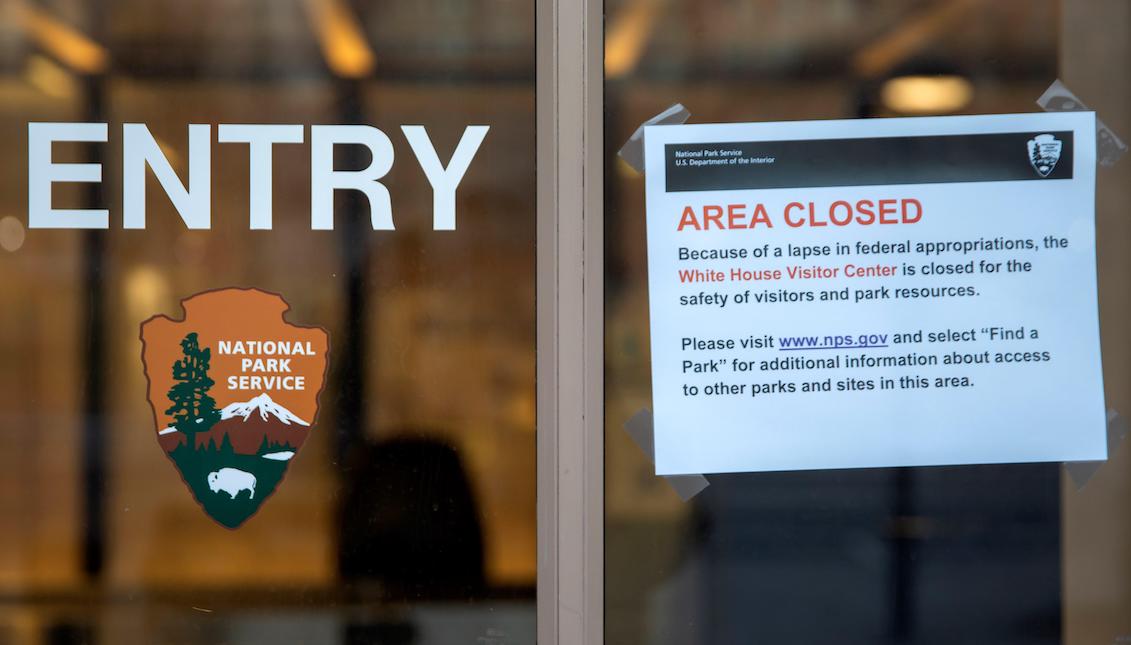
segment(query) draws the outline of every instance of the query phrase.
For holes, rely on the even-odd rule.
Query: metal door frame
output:
[[[537,0],[537,74],[537,505],[538,565],[537,598],[538,640],[544,645],[596,645],[603,641],[603,479],[603,121],[603,2],[599,0]]]

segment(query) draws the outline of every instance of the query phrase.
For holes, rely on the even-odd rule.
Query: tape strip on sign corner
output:
[[[1048,112],[1065,111],[1088,111],[1088,107],[1058,79],[1054,81],[1036,101],[1041,108]],[[1096,122],[1096,129],[1097,143],[1096,150],[1098,163],[1105,167],[1111,167],[1128,152],[1128,145],[1121,140],[1112,130],[1097,117]]]
[[[676,103],[658,114],[643,122],[618,152],[618,156],[639,173],[644,173],[644,127],[654,125],[680,125],[686,122],[690,117],[690,113],[681,103]]]
[[[650,460],[654,463],[654,442],[653,419],[651,410],[642,409],[625,423],[624,427],[627,433]],[[709,486],[709,481],[702,475],[673,475],[663,477],[684,502],[688,501]]]
[[[1115,409],[1108,409],[1107,414],[1107,444],[1108,460],[1112,459],[1122,442],[1129,432],[1127,421]],[[1101,461],[1084,461],[1080,462],[1064,462],[1065,469],[1075,484],[1078,491],[1083,489],[1105,462]]]

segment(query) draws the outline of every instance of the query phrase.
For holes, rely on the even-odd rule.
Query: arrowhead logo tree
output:
[[[317,327],[303,327],[286,322],[284,315],[290,308],[281,296],[254,289],[224,289],[197,294],[181,302],[186,316],[180,321],[157,315],[141,324],[142,356],[158,442],[205,513],[224,527],[235,529],[255,513],[280,484],[291,462],[311,432],[317,417],[319,395],[325,383],[329,342],[327,331]]]
[[[174,404],[165,411],[165,415],[171,415],[175,422],[175,427],[189,438],[188,444],[195,444],[196,432],[207,431],[219,420],[219,413],[216,409],[214,399],[207,393],[215,383],[208,375],[211,352],[208,348],[200,349],[197,332],[189,332],[181,342],[184,357],[173,364],[173,377],[176,383],[168,392],[168,399]]]

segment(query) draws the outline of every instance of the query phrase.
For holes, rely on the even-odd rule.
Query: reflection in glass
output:
[[[534,469],[534,8],[531,2],[393,4],[318,0],[183,3],[123,0],[107,3],[13,2],[0,26],[0,94],[3,106],[0,191],[0,274],[0,426],[9,445],[0,470],[0,584],[9,601],[0,616],[0,639],[6,642],[361,643],[533,642],[535,570]],[[277,493],[236,533],[213,524],[196,506],[154,439],[140,359],[138,324],[156,313],[180,317],[179,300],[204,289],[249,285],[286,295],[294,320],[326,327],[331,335],[331,366],[318,425]],[[273,147],[273,230],[249,230],[247,145],[212,144],[212,230],[187,230],[158,184],[149,178],[145,231],[121,230],[121,125],[145,122],[182,181],[187,177],[189,123],[369,124],[391,134],[397,161],[385,181],[392,194],[396,231],[373,232],[365,200],[339,190],[334,231],[311,231],[309,126],[305,143]],[[110,231],[26,230],[28,121],[108,121],[109,144],[57,144],[56,161],[102,163],[103,184],[58,184],[52,197],[56,208],[110,208]],[[445,161],[468,124],[491,129],[457,193],[457,230],[432,231],[432,190],[399,129],[402,124],[422,124]],[[339,169],[365,166],[368,154],[347,147],[335,161]]]
[[[709,487],[687,504],[662,480],[622,426],[651,400],[643,177],[614,155],[640,123],[678,101],[691,111],[691,123],[763,121],[1035,111],[1034,101],[1058,74],[1059,32],[1079,28],[1058,22],[1058,6],[1074,3],[941,1],[921,2],[834,0],[675,3],[621,0],[606,3],[606,228],[606,559],[605,610],[607,642],[623,644],[962,642],[1055,643],[1062,637],[1062,481],[1057,464],[712,475]]]

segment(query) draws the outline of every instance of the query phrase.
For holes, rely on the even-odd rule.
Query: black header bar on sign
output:
[[[779,188],[1071,179],[1073,175],[1073,131],[1036,132],[748,142],[665,144],[666,192]]]

